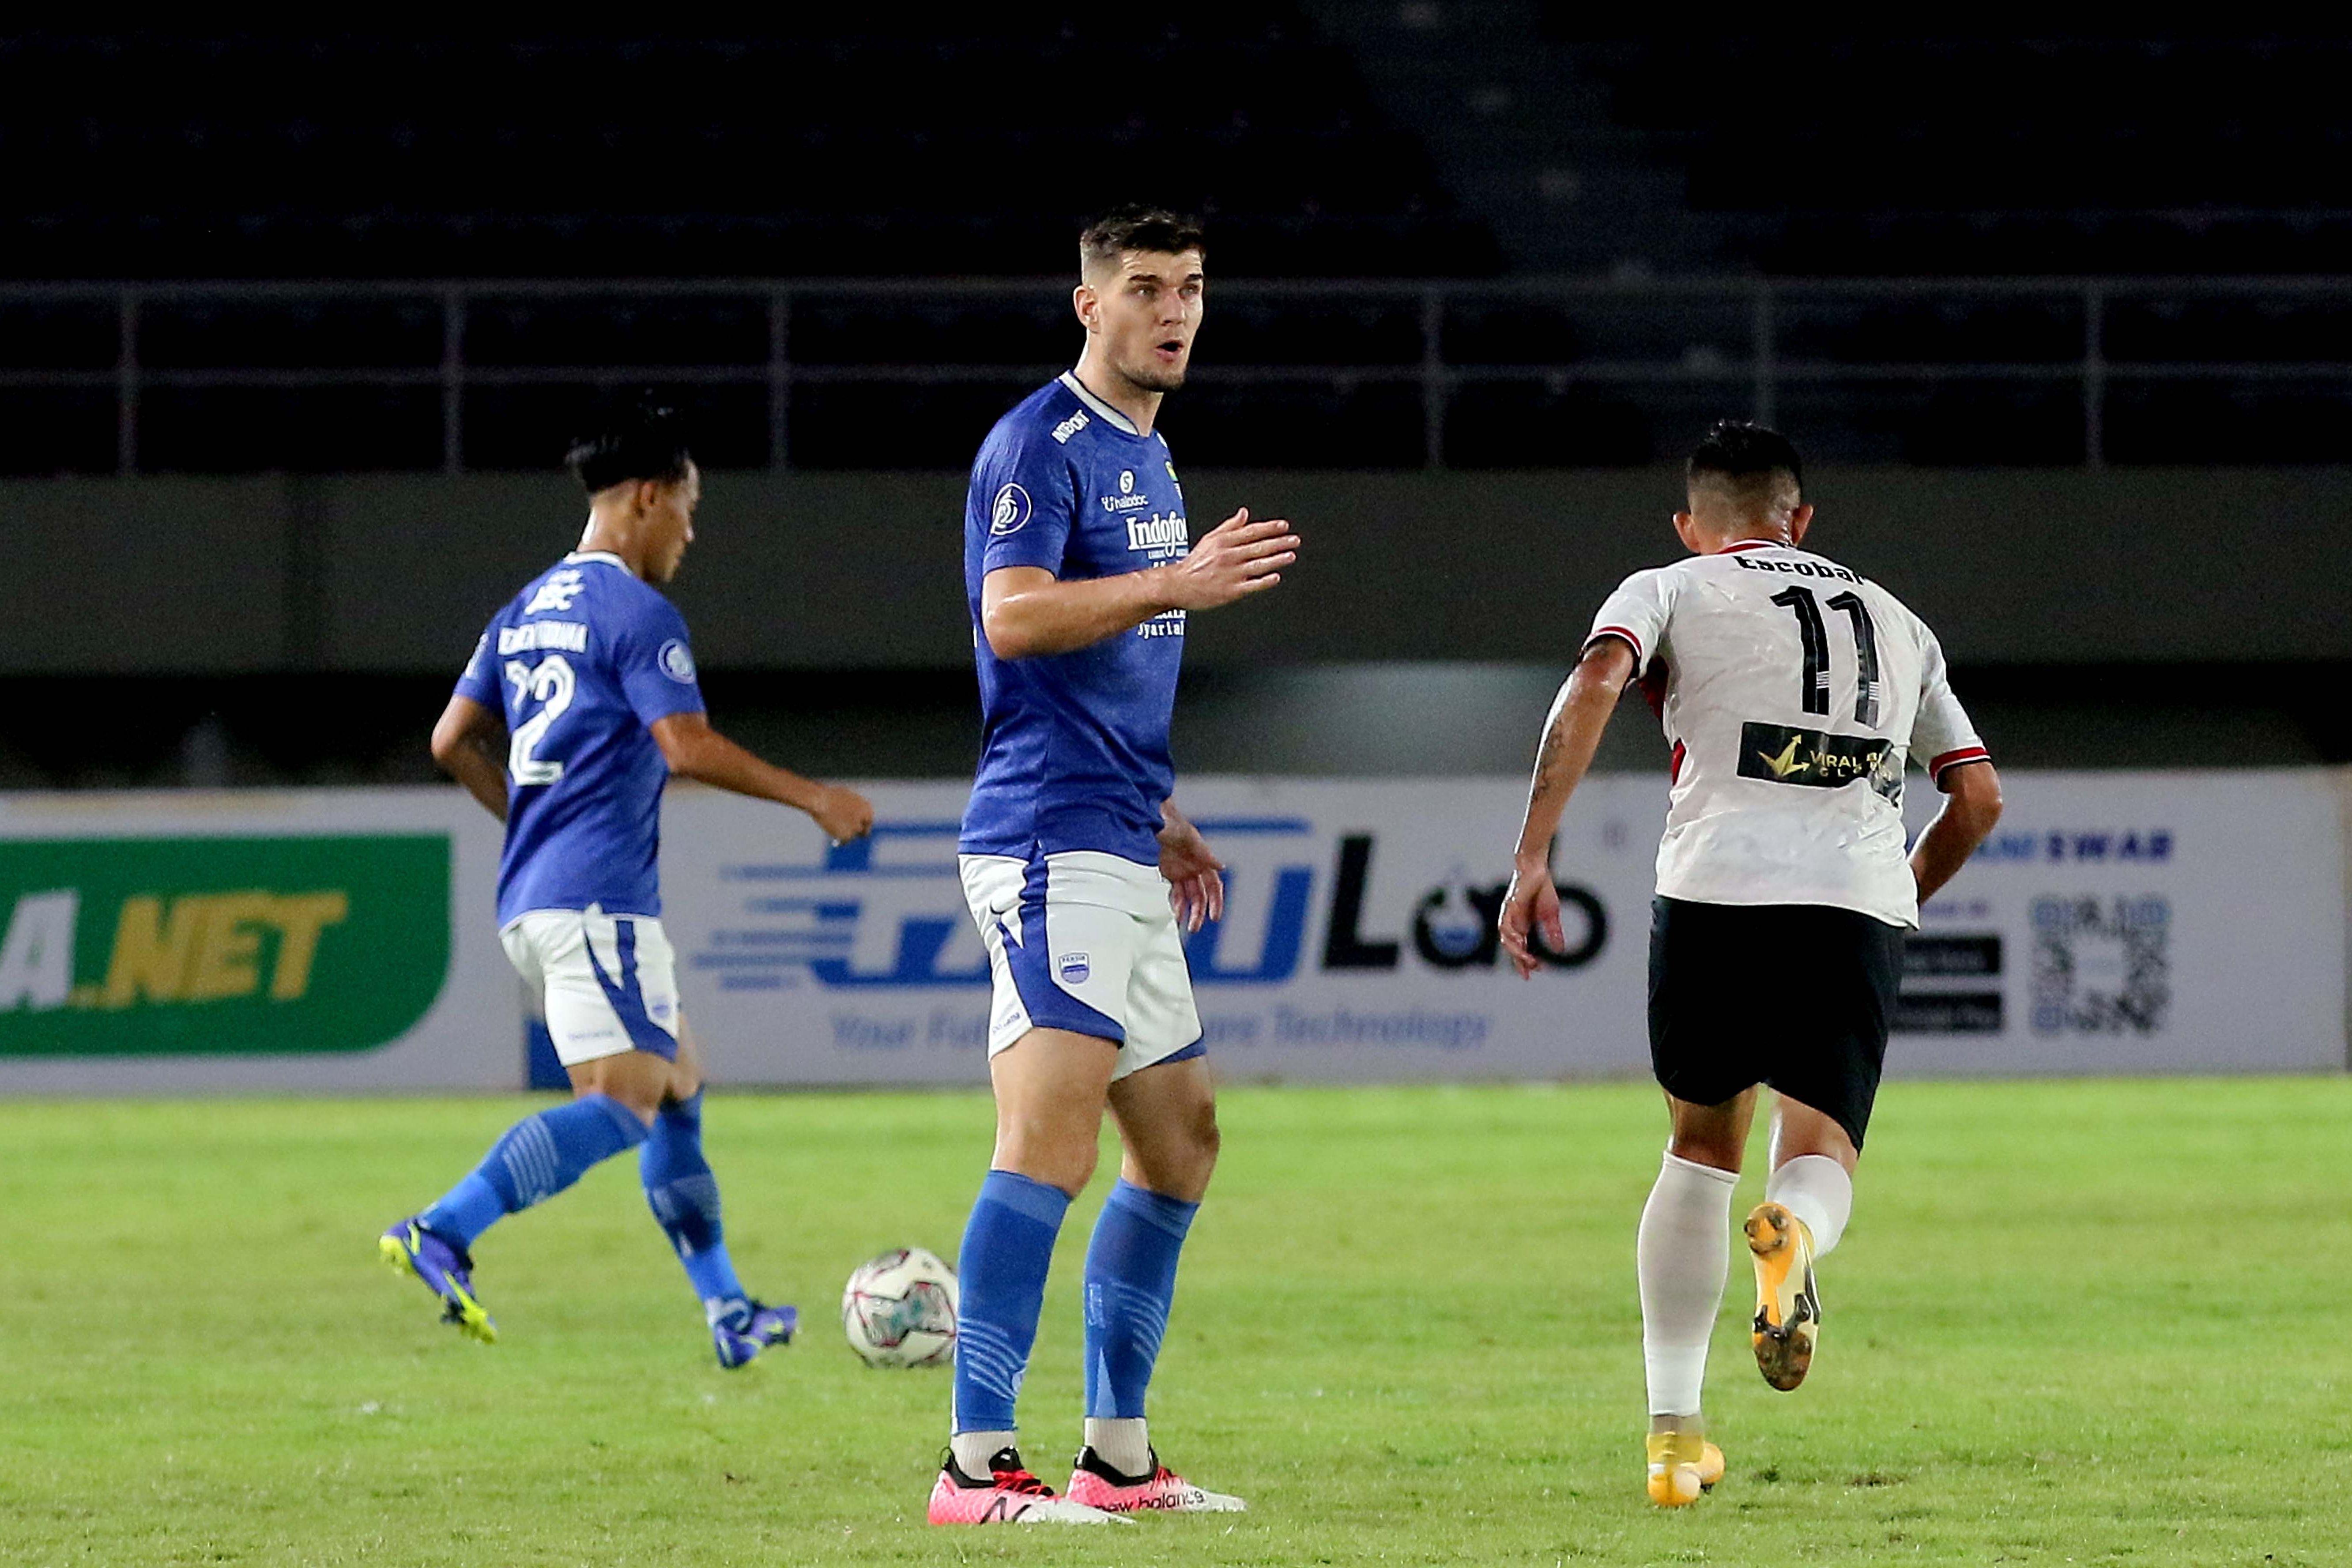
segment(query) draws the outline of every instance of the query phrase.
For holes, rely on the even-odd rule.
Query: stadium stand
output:
[[[2335,287],[2216,285],[2193,275],[2352,270],[2352,198],[2323,149],[2352,134],[2327,81],[2351,46],[2332,39],[1597,35],[1582,11],[1534,0],[1417,0],[1366,7],[1312,1],[1189,22],[989,20],[924,30],[799,16],[722,37],[686,28],[568,33],[23,35],[1,43],[0,143],[18,174],[0,272],[79,285],[0,292],[0,472],[26,473],[541,468],[599,386],[647,379],[689,407],[714,467],[960,468],[975,433],[1069,350],[1061,291],[1013,280],[1062,275],[1076,216],[1138,191],[1210,217],[1221,287],[1213,351],[1171,431],[1195,467],[1629,467],[1660,460],[1726,410],[1779,418],[1824,459],[1975,466],[2332,461],[2352,396],[2352,313]],[[261,291],[110,290],[106,280],[247,279]],[[777,293],[730,280],[826,278],[842,286]],[[950,275],[1000,281],[961,293],[916,281]],[[474,279],[457,294],[396,281]]]
[[[1480,226],[1456,213],[1413,141],[1386,127],[1342,58],[1284,6],[1194,26],[1123,18],[932,20],[921,28],[790,8],[745,30],[573,24],[558,35],[448,25],[388,33],[23,34],[0,44],[0,146],[15,172],[3,268],[15,278],[646,277],[1039,274],[1066,269],[1072,218],[1139,194],[1208,216],[1228,269],[1253,274],[1458,274],[1493,270],[1499,260]]]

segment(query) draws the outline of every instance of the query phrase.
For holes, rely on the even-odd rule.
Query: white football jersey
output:
[[[1602,605],[1587,643],[1612,636],[1626,642],[1672,748],[1670,808],[1657,861],[1657,892],[1674,899],[1724,904],[1820,904],[1854,910],[1899,926],[1916,927],[1918,912],[1900,804],[1906,759],[1916,758],[1930,775],[1988,754],[1948,686],[1941,648],[1930,630],[1889,591],[1810,551],[1744,540],[1720,552],[1633,574]]]

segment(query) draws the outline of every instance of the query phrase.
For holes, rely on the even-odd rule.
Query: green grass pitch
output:
[[[919,1242],[950,1256],[988,1148],[988,1104],[976,1094],[714,1097],[708,1142],[726,1188],[731,1247],[751,1286],[804,1305],[803,1341],[738,1373],[721,1373],[625,1159],[485,1239],[477,1278],[504,1337],[484,1349],[436,1324],[428,1296],[376,1264],[375,1232],[446,1186],[528,1102],[520,1099],[5,1103],[0,1130],[0,1562],[126,1564],[1470,1563],[2325,1563],[2352,1559],[2352,1205],[2346,1197],[2352,1079],[1892,1085],[1884,1096],[1851,1233],[1822,1274],[1829,1320],[1812,1381],[1792,1395],[1767,1390],[1746,1354],[1747,1270],[1736,1272],[1711,1365],[1710,1409],[1730,1470],[1713,1498],[1674,1514],[1650,1510],[1640,1493],[1641,1379],[1632,1234],[1661,1146],[1662,1115],[1647,1087],[1229,1091],[1223,1170],[1192,1240],[1152,1412],[1167,1457],[1205,1483],[1251,1499],[1245,1517],[1160,1518],[1112,1531],[931,1531],[919,1521],[945,1428],[947,1375],[867,1372],[845,1350],[832,1314],[848,1268],[887,1245]],[[1024,1408],[1031,1458],[1057,1485],[1077,1437],[1078,1261],[1107,1172],[1066,1226]]]

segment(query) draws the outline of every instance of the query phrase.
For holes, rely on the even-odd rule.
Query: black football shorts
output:
[[[1677,1099],[1703,1105],[1724,1103],[1758,1083],[1836,1119],[1860,1148],[1880,1079],[1902,965],[1906,931],[1857,911],[1818,905],[1726,905],[1654,898],[1651,940],[1648,1017],[1654,1068],[1661,1086]]]

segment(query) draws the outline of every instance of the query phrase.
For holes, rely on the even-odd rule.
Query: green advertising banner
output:
[[[322,1054],[362,1052],[399,1037],[421,1019],[442,990],[451,966],[451,839],[446,832],[378,836],[17,839],[0,842],[0,1058]]]

